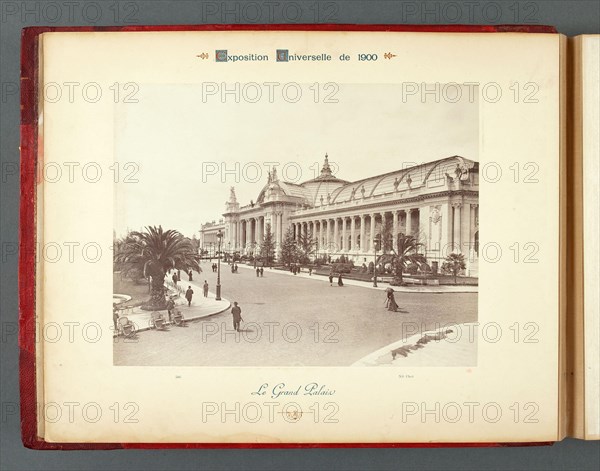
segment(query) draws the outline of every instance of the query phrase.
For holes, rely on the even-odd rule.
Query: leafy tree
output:
[[[164,279],[168,270],[173,268],[185,271],[191,269],[201,272],[199,254],[190,239],[185,237],[179,232],[175,230],[163,230],[162,226],[147,226],[144,231],[131,232],[116,248],[114,255],[115,264],[121,264],[141,269],[144,277],[151,277],[151,298],[143,305],[141,309],[150,310],[166,309],[166,302],[164,292]]]
[[[465,259],[463,254],[455,253],[450,253],[446,258],[442,266],[442,271],[453,274],[454,278],[454,284],[458,283],[457,282],[457,276],[461,270],[466,269]]]
[[[281,248],[281,260],[284,265],[289,265],[296,262],[298,258],[298,250],[292,227],[289,227],[285,235]]]
[[[269,266],[272,266],[273,256],[274,256],[275,244],[271,230],[271,224],[266,224],[265,228],[265,232],[262,239],[260,252],[263,259]]]
[[[122,272],[124,276],[125,276],[134,282],[134,283],[139,284],[144,279],[144,275],[143,270],[136,266],[132,266],[132,267],[124,269]]]
[[[200,251],[200,241],[196,236],[196,234],[193,234],[191,241],[194,247],[197,251]]]
[[[297,242],[297,248],[299,253],[300,263],[309,263],[311,258],[316,251],[317,243],[316,239],[313,238],[312,230],[305,233],[301,233]]]

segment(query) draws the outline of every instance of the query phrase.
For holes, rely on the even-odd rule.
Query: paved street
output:
[[[388,312],[385,307],[385,295],[383,291],[352,285],[330,287],[329,282],[323,277],[294,276],[274,270],[265,269],[264,278],[257,278],[254,272],[240,265],[238,274],[231,274],[228,264],[221,264],[222,296],[240,304],[244,321],[240,333],[233,332],[232,317],[229,310],[211,317],[192,322],[185,328],[174,327],[167,331],[148,331],[139,334],[135,342],[117,341],[114,346],[114,364],[119,365],[187,366],[347,366],[368,354],[419,331],[431,330],[446,324],[473,322],[477,320],[477,293],[396,293],[396,300],[400,308],[399,313]],[[197,280],[207,279],[213,291],[217,275],[211,272],[210,263],[206,262]]]

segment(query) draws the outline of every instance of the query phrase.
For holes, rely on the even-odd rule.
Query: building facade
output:
[[[454,156],[353,182],[342,180],[333,175],[326,155],[320,174],[317,178],[298,184],[283,181],[278,178],[276,168],[269,173],[267,184],[261,189],[255,202],[242,206],[238,202],[232,186],[221,223],[204,224],[201,229],[201,245],[206,251],[216,243],[216,232],[223,231],[223,250],[248,255],[258,254],[266,229],[270,227],[276,247],[280,248],[289,227],[296,239],[302,234],[309,235],[317,241],[317,255],[345,256],[359,263],[371,260],[375,250],[375,242],[385,225],[390,230],[394,248],[399,234],[413,235],[423,244],[423,251],[430,265],[440,267],[447,254],[463,253],[467,262],[467,275],[477,276],[479,248],[479,212],[478,207],[479,163],[459,156]]]

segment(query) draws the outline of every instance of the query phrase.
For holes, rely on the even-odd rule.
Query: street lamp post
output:
[[[379,240],[377,237],[374,241],[374,272],[373,283],[373,287],[378,287],[377,280],[377,253]]]
[[[216,300],[219,301],[221,300],[221,294],[220,273],[220,261],[221,243],[223,235],[220,229],[217,234],[218,242],[218,250],[217,254],[218,262],[217,278],[216,291]]]

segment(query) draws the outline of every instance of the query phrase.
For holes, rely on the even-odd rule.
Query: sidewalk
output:
[[[412,293],[428,293],[432,294],[455,293],[478,293],[478,286],[456,285],[458,286],[448,285],[440,285],[436,286],[430,285],[417,286],[392,286],[395,292]],[[316,274],[310,275],[305,270],[296,275],[288,270],[282,270],[265,268],[265,275],[272,273],[296,277],[300,277],[328,283],[329,281],[326,276]],[[378,281],[378,287],[372,287],[372,281],[368,282],[342,278],[344,285],[355,286],[377,290],[384,290],[390,286],[389,283]],[[255,269],[251,266],[239,263],[238,266],[250,270],[255,273]],[[334,276],[334,286],[337,287],[337,276]]]
[[[373,367],[468,367],[477,365],[477,337],[472,335],[473,329],[479,324],[473,323],[464,323],[445,326],[436,330],[420,332],[405,339],[394,342],[367,355],[355,362],[350,366]],[[448,338],[433,339],[444,331],[449,331]],[[397,352],[394,358],[393,351]],[[429,336],[431,340],[425,339]]]
[[[175,309],[180,310],[186,322],[215,315],[229,309],[231,304],[229,300],[223,298],[219,301],[215,300],[216,294],[209,290],[208,297],[204,299],[202,286],[203,282],[202,273],[193,272],[193,277],[194,281],[188,281],[188,275],[182,272],[181,279],[177,284],[186,290],[189,285],[194,292],[190,308],[183,294],[175,300]],[[137,332],[148,330],[152,328],[150,323],[152,311],[143,311],[140,307],[135,307],[130,313],[126,314],[129,320],[133,322],[137,328]],[[165,319],[168,319],[168,311],[158,311],[163,313]],[[165,280],[172,281],[167,273]]]

